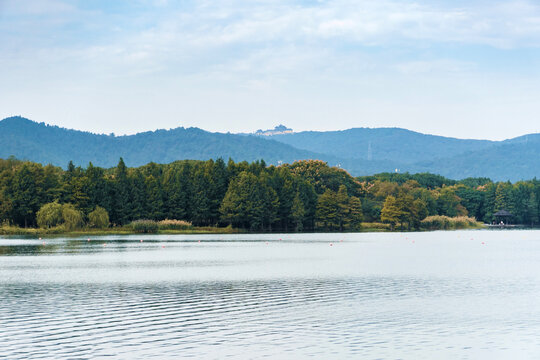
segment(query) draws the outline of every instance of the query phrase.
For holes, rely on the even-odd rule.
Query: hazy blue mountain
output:
[[[528,134],[514,138],[502,141],[503,144],[514,144],[521,143],[525,144],[532,143],[539,143],[540,141],[540,133],[535,133],[537,134]]]
[[[6,158],[12,155],[20,159],[26,159],[46,164],[50,163],[65,167],[71,159],[76,165],[86,166],[90,161],[98,166],[111,167],[117,164],[119,157],[123,157],[128,166],[140,166],[149,162],[166,163],[182,159],[204,160],[217,158],[252,161],[263,159],[269,164],[305,159],[318,159],[326,161],[333,166],[340,166],[356,176],[387,172],[429,172],[455,179],[471,177],[489,177],[495,180],[519,180],[540,177],[540,134],[533,134],[503,141],[465,140],[428,135],[397,128],[369,129],[362,128],[331,132],[305,132],[294,134],[267,136],[248,136],[237,134],[212,133],[196,128],[178,128],[170,130],[159,130],[127,136],[117,136],[101,135],[37,123],[21,117],[12,117],[0,121],[0,158]],[[367,159],[371,152],[371,160]]]
[[[119,157],[123,157],[128,166],[139,166],[151,162],[167,163],[180,159],[204,160],[221,157],[226,160],[230,157],[237,161],[252,161],[262,159],[269,163],[277,163],[277,161],[290,162],[299,159],[313,158],[322,159],[322,155],[298,149],[282,143],[257,137],[208,132],[197,128],[178,128],[170,130],[160,130],[127,136],[116,136],[100,135],[37,123],[21,117],[12,117],[0,121],[0,158],[6,158],[12,155],[21,159],[26,159],[46,164],[50,163],[65,167],[71,159],[75,164],[85,166],[91,161],[94,165],[108,167],[115,166],[118,162]],[[340,161],[326,155],[325,160],[335,163]]]
[[[431,160],[435,158],[447,157],[470,151],[480,150],[492,146],[495,142],[484,140],[468,140],[429,135],[399,128],[354,128],[349,130],[321,132],[311,131],[270,136],[270,138],[304,150],[322,152],[343,158],[367,159],[376,160],[391,160],[398,163],[411,164],[421,161]]]
[[[343,166],[355,174],[371,174],[385,164],[384,168],[397,169],[401,172],[429,172],[442,175],[454,179],[461,179],[469,177],[489,177],[495,180],[509,180],[514,181],[540,177],[540,134],[530,134],[503,141],[495,141],[451,138],[424,134],[400,128],[356,128],[342,131],[316,132],[312,131],[275,135],[267,137],[298,148],[312,151],[316,149],[320,152],[341,157]],[[357,159],[372,159],[362,163]]]
[[[470,177],[488,177],[492,179],[504,181],[508,180],[512,181],[527,180],[540,176],[540,135],[529,135],[529,139],[524,140],[525,137],[516,138],[498,143],[486,149],[460,154],[452,157],[435,159],[415,164],[410,168],[410,172],[415,172],[428,171],[453,178],[458,179]]]

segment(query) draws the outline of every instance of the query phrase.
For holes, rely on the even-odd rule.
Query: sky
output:
[[[462,138],[503,139],[540,131],[540,1],[434,0],[430,1],[390,0],[340,0],[328,1],[288,0],[215,1],[119,0],[68,1],[58,0],[0,0],[0,118],[19,115],[41,122],[98,133],[128,134],[161,128],[194,127],[221,132],[250,132],[284,124],[296,130],[340,130],[355,127],[401,127],[421,132]]]

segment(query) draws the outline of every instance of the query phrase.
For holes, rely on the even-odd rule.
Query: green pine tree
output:
[[[339,204],[337,200],[337,194],[328,188],[318,199],[316,216],[317,222],[317,227],[323,230],[331,231],[340,229],[340,209]]]
[[[293,220],[293,223],[295,231],[302,231],[303,229],[303,223],[306,211],[304,205],[302,201],[299,193],[297,192],[293,200],[291,210],[291,216]]]
[[[390,223],[392,231],[398,223],[400,223],[402,215],[402,212],[398,206],[397,202],[395,197],[390,195],[386,199],[384,203],[383,207],[381,211],[381,221],[385,223]]]

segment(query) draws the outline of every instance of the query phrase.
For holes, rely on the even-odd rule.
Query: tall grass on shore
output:
[[[377,232],[390,231],[391,229],[391,225],[389,224],[377,222],[362,222],[361,226],[362,232]]]
[[[50,235],[53,236],[63,235],[67,236],[106,235],[126,235],[140,233],[175,234],[227,234],[243,232],[241,229],[232,228],[231,226],[223,227],[212,226],[202,227],[198,227],[194,226],[189,222],[181,220],[165,220],[158,222],[151,220],[138,220],[124,226],[118,226],[99,228],[88,226],[84,226],[76,228],[69,228],[62,224],[53,227],[31,228],[32,227],[25,228],[13,225],[8,222],[3,222],[0,226],[0,235],[42,236]]]
[[[149,220],[145,219],[139,219],[141,220],[136,220],[130,223],[127,227],[132,229],[135,233],[156,233],[160,230],[186,230],[193,229],[192,223],[187,221],[182,220],[168,219],[160,221]]]
[[[166,220],[163,220],[158,222],[158,226],[160,230],[186,230],[191,229],[193,228],[192,223],[184,220],[164,219]]]
[[[433,216],[429,216],[421,221],[421,228],[425,230],[443,230],[466,229],[479,228],[483,227],[483,224],[479,222],[473,217],[462,216],[452,217],[437,215]]]
[[[157,233],[159,228],[157,222],[153,220],[141,219],[140,220],[136,220],[127,225],[126,227],[131,229],[136,233]]]

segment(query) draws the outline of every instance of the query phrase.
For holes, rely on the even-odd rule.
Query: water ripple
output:
[[[399,271],[388,271],[368,262],[379,244],[367,243],[336,245],[330,253],[326,244],[279,244],[279,251],[265,246],[242,243],[248,253],[241,253],[242,247],[214,243],[205,247],[169,243],[170,252],[159,251],[159,244],[151,244],[151,252],[139,250],[134,240],[132,248],[118,255],[115,250],[96,252],[96,247],[87,246],[88,251],[75,254],[67,252],[18,257],[12,253],[0,258],[0,359],[95,359],[106,358],[145,359],[150,358],[165,359],[188,358],[201,359],[246,358],[360,358],[364,359],[413,358],[446,358],[450,359],[519,357],[534,358],[540,354],[540,308],[537,304],[540,287],[539,277],[521,252],[516,263],[507,255],[506,276],[493,276],[490,269],[482,272],[431,269],[419,271],[407,260],[400,265],[387,260],[387,266],[400,266]],[[110,281],[93,281],[85,275],[82,281],[75,281],[79,274],[85,274],[91,263],[97,271],[110,272]],[[401,245],[393,260],[399,259],[403,252],[425,259],[426,254]],[[231,281],[212,275],[208,269],[211,263],[232,277]],[[460,265],[472,266],[486,260],[484,251],[479,253]],[[137,280],[132,273],[140,274],[141,269],[154,276]],[[454,264],[463,256],[460,249],[447,263]],[[50,280],[48,271],[61,278],[55,281]],[[118,272],[125,272],[132,275],[116,278]],[[306,254],[306,261],[300,261],[300,253]],[[280,276],[297,272],[298,276]],[[68,246],[59,241],[58,248]],[[306,267],[313,276],[306,275]]]

